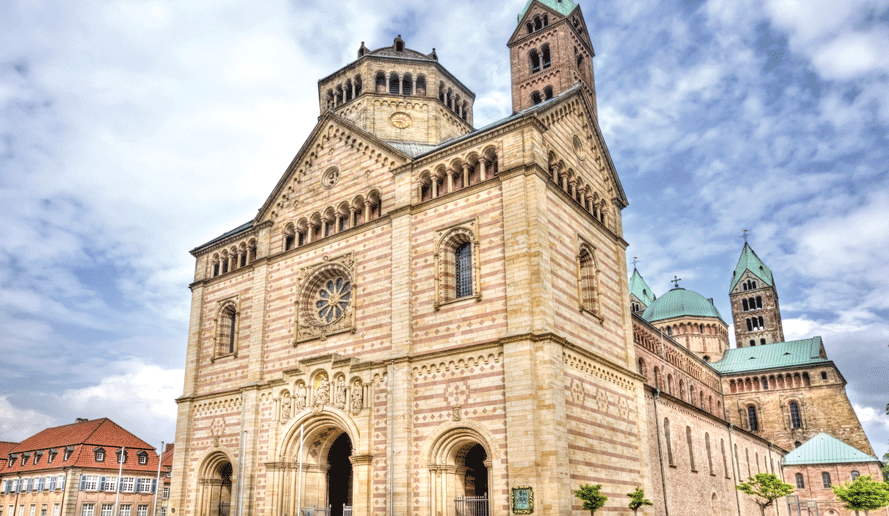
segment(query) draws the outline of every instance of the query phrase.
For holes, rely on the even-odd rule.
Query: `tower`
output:
[[[510,50],[512,81],[512,102],[515,113],[550,99],[577,85],[590,97],[594,116],[596,112],[594,79],[592,61],[595,54],[580,8],[571,0],[530,0],[519,16],[519,23],[507,45]]]
[[[658,298],[647,284],[636,268],[634,267],[633,274],[629,281],[630,301],[632,312],[641,314],[651,304]]]
[[[322,115],[329,110],[385,141],[435,146],[445,140],[462,136],[472,130],[474,94],[439,63],[435,50],[426,54],[407,48],[400,35],[393,40],[392,45],[370,50],[362,43],[358,50],[356,60],[318,82],[319,106]]]
[[[746,241],[732,278],[729,293],[737,346],[743,347],[783,342],[784,337],[776,288],[771,270],[763,263]]]

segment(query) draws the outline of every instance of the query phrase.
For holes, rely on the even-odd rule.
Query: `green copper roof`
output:
[[[850,463],[873,462],[879,460],[874,457],[868,455],[824,433],[820,433],[789,453],[784,458],[784,465],[826,464],[839,463]]]
[[[649,322],[654,322],[675,317],[694,316],[715,317],[721,319],[721,316],[711,300],[704,298],[701,294],[680,288],[674,288],[650,304],[642,314],[642,318]]]
[[[541,4],[559,13],[563,16],[567,16],[569,14],[575,9],[576,5],[572,0],[536,0]],[[519,16],[519,22],[524,17],[534,0],[528,0],[524,8]]]
[[[774,287],[774,282],[771,270],[763,263],[746,241],[733,275],[729,292],[732,291],[740,280],[746,270],[748,270],[769,286]]]
[[[657,298],[653,292],[635,268],[632,277],[630,278],[629,285],[630,294],[635,296],[647,306],[651,305]]]
[[[821,336],[808,339],[732,349],[727,351],[721,361],[711,364],[719,373],[728,374],[775,368],[791,367],[829,362],[824,354]]]

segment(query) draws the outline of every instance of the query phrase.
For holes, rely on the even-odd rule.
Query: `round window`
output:
[[[574,150],[576,154],[580,159],[584,159],[584,148],[581,139],[575,135],[572,142]]]
[[[332,167],[323,173],[321,180],[322,187],[326,188],[330,188],[335,185],[338,181],[339,177],[339,171],[336,167]]]
[[[322,324],[331,324],[339,320],[345,315],[351,301],[352,293],[351,282],[342,276],[326,280],[318,289],[315,295],[315,308],[318,322]]]

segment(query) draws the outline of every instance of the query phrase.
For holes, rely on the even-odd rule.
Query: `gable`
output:
[[[506,45],[530,35],[527,30],[527,24],[531,23],[533,27],[535,17],[546,17],[548,24],[542,28],[532,32],[536,33],[562,20],[571,12],[564,9],[558,10],[544,1],[536,0],[530,0],[525,9],[523,14],[519,14],[517,26]],[[578,11],[575,6],[571,11]]]
[[[274,221],[284,213],[305,204],[311,198],[341,187],[361,174],[378,174],[383,171],[390,171],[408,162],[411,158],[362,129],[329,111],[321,118],[282,176],[275,188],[260,209],[253,225]]]
[[[567,167],[578,175],[581,180],[603,199],[611,200],[616,199],[621,209],[628,205],[628,201],[598,124],[587,98],[579,88],[575,87],[559,96],[556,100],[545,103],[539,113],[540,118],[548,130],[545,137],[550,153],[550,160]]]

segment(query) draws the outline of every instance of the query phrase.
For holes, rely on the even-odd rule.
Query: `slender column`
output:
[[[450,193],[454,191],[454,182],[453,178],[456,173],[456,171],[452,169],[448,169],[446,172],[447,176],[447,193]]]
[[[322,218],[321,229],[321,233],[320,237],[323,238],[327,236],[327,229],[329,221],[329,219],[327,218]]]
[[[364,220],[365,222],[369,222],[371,219],[372,209],[372,205],[371,201],[367,200],[365,200],[364,205],[365,205]]]
[[[480,182],[482,182],[486,180],[486,169],[488,162],[489,161],[485,158],[480,158],[479,160],[480,172]]]
[[[311,243],[313,240],[313,236],[315,231],[316,225],[310,222],[307,225],[308,229],[307,234],[306,243]]]
[[[463,170],[463,186],[464,188],[468,186],[469,186],[470,177],[469,176],[470,165],[466,162],[463,162],[462,166]]]
[[[349,221],[350,227],[355,227],[356,223],[356,209],[354,206],[350,206],[349,209]]]
[[[577,183],[576,179],[569,180],[570,194],[572,198],[576,198],[576,185]]]
[[[433,176],[432,181],[432,198],[437,198],[438,196],[438,178]]]
[[[561,188],[567,192],[568,190],[568,175],[567,171],[562,171],[560,172],[561,182]]]
[[[580,203],[583,208],[586,209],[587,205],[586,204],[585,192],[584,191],[580,191],[579,193],[580,195]]]

